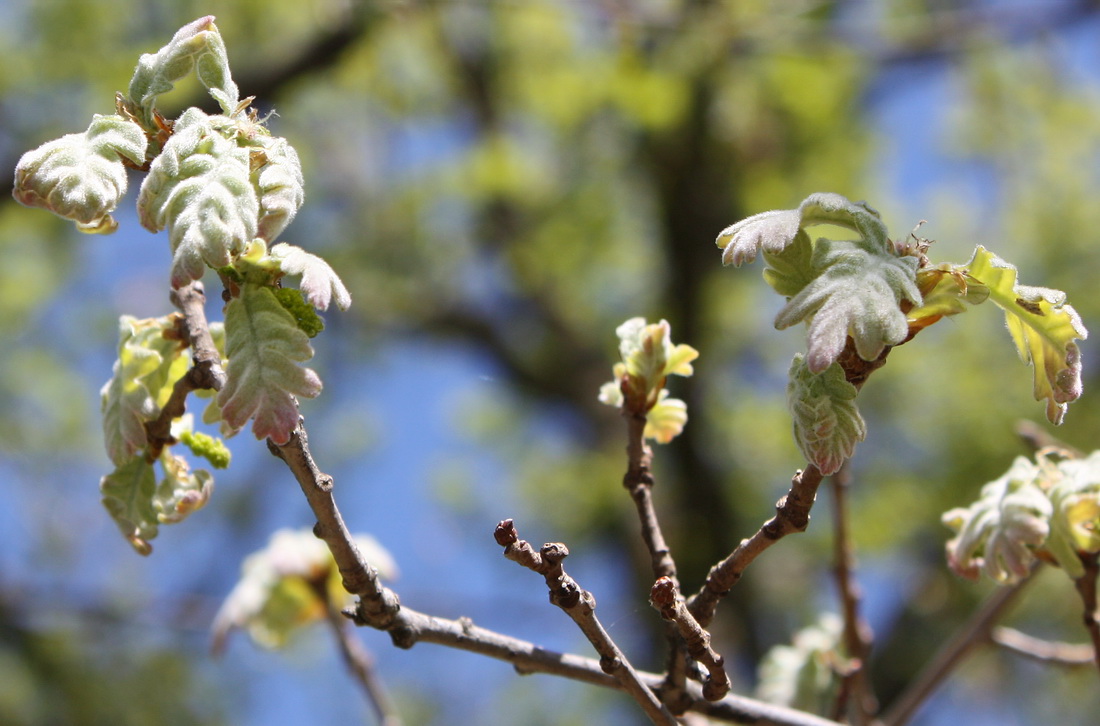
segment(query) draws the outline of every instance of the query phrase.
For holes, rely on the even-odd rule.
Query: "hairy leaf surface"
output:
[[[205,270],[204,264],[216,268],[226,267],[256,235],[260,201],[250,179],[250,157],[248,149],[237,145],[235,127],[225,125],[225,119],[207,116],[197,109],[190,109],[177,121],[176,130],[152,165],[139,194],[138,205],[141,222],[148,229],[155,232],[167,227],[174,254],[170,282],[177,288],[201,277]]]
[[[156,129],[153,112],[157,97],[172,90],[175,84],[194,70],[199,80],[227,115],[234,113],[239,103],[239,91],[231,77],[225,45],[214,23],[214,16],[204,16],[179,29],[169,43],[155,53],[141,55],[128,89],[129,100],[140,110],[147,129]]]
[[[157,536],[158,523],[153,501],[156,484],[153,467],[141,453],[125,461],[112,472],[101,479],[100,488],[103,504],[118,526],[123,535],[140,554],[147,555],[153,551],[149,541]]]
[[[291,222],[304,201],[304,180],[298,156],[296,152],[285,139],[263,135],[258,135],[254,140],[262,146],[264,163],[256,172],[256,185],[258,189],[261,213],[258,226],[258,236],[271,243]]]
[[[886,345],[897,345],[908,336],[908,323],[899,306],[902,299],[919,305],[921,296],[915,281],[917,258],[895,256],[887,252],[868,251],[867,246],[857,241],[820,239],[815,243],[811,263],[814,277],[776,316],[775,327],[781,329],[809,319],[807,364],[811,372],[819,373],[835,362],[850,334],[862,359],[870,361],[878,357]]]
[[[857,443],[866,437],[866,427],[854,400],[858,390],[845,379],[845,374],[839,365],[834,364],[818,375],[810,370],[803,355],[797,353],[792,362],[787,390],[788,407],[792,415],[795,440],[806,459],[826,475],[835,473],[847,458],[851,457]]]
[[[223,418],[231,427],[240,428],[250,419],[254,419],[253,432],[261,439],[269,437],[278,444],[286,444],[297,423],[298,408],[295,396],[314,397],[320,393],[321,381],[313,371],[297,364],[312,358],[313,352],[307,335],[298,328],[292,316],[280,305],[271,288],[246,282],[241,288],[240,296],[230,301],[225,312],[227,371],[228,381],[217,397]]]
[[[1023,457],[1018,457],[1006,474],[982,487],[979,499],[966,508],[957,508],[943,514],[943,523],[957,533],[946,545],[948,565],[958,574],[969,579],[977,579],[981,570],[1000,584],[1016,583],[1028,574],[1035,557],[1034,551],[1045,543],[1050,530],[1050,520],[1053,509],[1050,501],[1039,484],[1040,468]]]
[[[308,301],[317,309],[325,310],[333,300],[339,309],[345,310],[350,306],[351,300],[350,294],[337,274],[323,259],[296,246],[285,243],[279,243],[270,248],[269,256],[277,260],[282,273],[289,275],[301,275],[300,289]]]
[[[74,222],[80,231],[91,233],[111,233],[118,227],[111,215],[127,190],[127,174],[123,158],[137,165],[143,164],[147,141],[142,129],[135,123],[119,116],[96,115],[85,133],[65,135],[24,154],[20,159],[15,171],[14,198],[24,205],[43,208]]]

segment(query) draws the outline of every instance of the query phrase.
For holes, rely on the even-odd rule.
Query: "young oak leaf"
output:
[[[800,230],[816,225],[829,224],[846,228],[858,232],[869,250],[884,252],[892,248],[886,236],[886,229],[877,212],[861,202],[854,203],[840,195],[832,193],[815,193],[806,198],[797,209],[768,211],[747,218],[724,229],[716,239],[717,246],[723,249],[723,264],[738,267],[747,262],[751,263],[760,250],[774,254],[780,253],[793,241]]]
[[[918,306],[922,298],[916,284],[917,258],[899,257],[889,252],[873,251],[859,241],[819,239],[814,246],[811,263],[815,278],[792,297],[776,317],[775,328],[782,329],[809,319],[807,364],[811,372],[820,373],[834,363],[844,347],[848,336],[853,337],[858,355],[868,361],[875,360],[886,346],[901,343],[908,336],[908,324],[900,306],[902,300]]]
[[[967,305],[975,305],[984,302],[989,296],[990,290],[961,267],[945,264],[934,267],[927,267],[917,272],[917,286],[923,299],[920,305],[911,309],[906,315],[910,337],[944,317],[961,313],[967,309]]]
[[[1053,507],[1040,485],[1041,468],[1023,457],[1018,457],[1002,477],[983,485],[979,498],[968,507],[952,509],[943,515],[942,522],[957,534],[945,545],[949,567],[960,576],[976,581],[982,569],[999,584],[1014,584],[1028,574],[1035,557],[1035,550],[1043,546],[1047,539]]]
[[[327,546],[310,531],[285,529],[274,532],[265,548],[248,556],[242,564],[242,576],[219,609],[212,626],[215,653],[223,652],[228,634],[234,629],[245,629],[256,643],[269,648],[281,647],[302,627],[325,618],[330,610],[340,610],[352,599],[342,585],[342,578]],[[373,538],[367,535],[357,535],[353,538],[358,549],[383,578],[391,580],[398,576],[397,567],[391,555]]]
[[[256,185],[259,193],[260,215],[258,226],[258,236],[270,243],[290,224],[304,200],[304,180],[298,156],[295,150],[285,139],[261,134],[253,139],[261,148],[260,157],[263,162],[256,173]]]
[[[1033,366],[1034,396],[1037,401],[1047,400],[1047,417],[1053,424],[1061,424],[1069,404],[1082,394],[1080,351],[1074,340],[1087,338],[1087,331],[1075,309],[1066,303],[1066,295],[1058,290],[1020,285],[1017,281],[1017,268],[979,245],[966,268],[968,273],[990,289],[990,299],[1005,311],[1007,326],[1021,360]]]
[[[839,365],[834,364],[818,375],[810,370],[803,355],[797,353],[792,362],[787,390],[788,407],[792,415],[794,436],[797,444],[806,459],[826,475],[834,474],[853,453],[857,443],[866,437],[866,426],[855,403],[857,389],[845,379],[845,373]]]
[[[234,113],[239,105],[239,91],[231,77],[225,45],[214,23],[214,16],[204,16],[180,28],[169,42],[155,53],[141,55],[129,85],[128,96],[136,114],[139,110],[141,118],[147,129],[156,130],[153,110],[157,97],[172,90],[175,84],[194,70],[199,80],[227,115]]]
[[[840,673],[845,671],[846,660],[841,654],[843,639],[843,625],[841,619],[833,613],[823,613],[818,622],[795,633],[791,645],[775,645],[765,654],[758,667],[757,697],[767,702],[812,713],[827,713],[834,703],[841,685]]]
[[[171,283],[176,289],[202,276],[205,264],[215,268],[226,267],[256,235],[260,204],[250,177],[250,155],[248,149],[238,145],[233,128],[226,126],[224,117],[210,117],[193,107],[185,112],[176,123],[175,131],[151,166],[139,193],[138,208],[142,225],[154,233],[167,227],[174,255],[171,271]]]
[[[140,453],[121,463],[115,470],[101,479],[100,488],[103,504],[123,534],[138,553],[148,555],[153,551],[149,541],[157,536],[158,520],[153,504],[156,482],[152,464],[146,461],[144,454]]]
[[[153,507],[157,514],[158,522],[167,524],[180,522],[202,507],[208,502],[213,490],[213,478],[208,471],[201,469],[192,472],[185,458],[171,454],[166,447],[159,460],[165,475],[157,486],[153,498]]]
[[[177,379],[184,373],[189,362],[183,354],[186,346],[180,341],[169,336],[175,329],[175,316],[140,320],[126,315],[120,319],[119,356],[113,368],[112,378],[101,389],[104,438],[108,455],[116,466],[120,466],[147,444],[144,424],[157,416]]]
[[[279,243],[270,248],[269,256],[277,261],[282,272],[287,275],[301,275],[299,288],[308,301],[319,310],[326,310],[333,300],[339,309],[346,310],[351,304],[350,294],[337,274],[323,259],[296,246],[285,243]]]
[[[1083,459],[1058,461],[1056,476],[1052,477],[1053,483],[1048,494],[1053,507],[1053,515],[1050,522],[1050,534],[1046,547],[1069,576],[1076,579],[1085,574],[1083,565],[1078,553],[1089,555],[1100,552],[1100,450]]]
[[[86,132],[66,135],[23,154],[16,167],[13,197],[24,205],[43,208],[75,223],[78,230],[88,233],[111,233],[118,227],[111,214],[127,191],[127,175],[124,160],[136,165],[143,165],[147,142],[145,134],[136,123],[116,115],[106,116],[96,114]]]
[[[295,396],[316,397],[321,391],[321,382],[315,372],[297,364],[311,359],[313,352],[307,335],[297,327],[293,318],[279,303],[270,287],[247,283],[241,285],[239,296],[228,303],[225,313],[227,383],[217,397],[223,419],[231,427],[240,429],[250,418],[254,419],[253,431],[258,439],[270,438],[277,444],[286,444],[298,420],[298,408]]]

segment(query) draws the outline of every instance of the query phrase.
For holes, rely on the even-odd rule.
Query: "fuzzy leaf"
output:
[[[1067,296],[1061,291],[1017,284],[1017,268],[978,245],[971,261],[966,266],[969,273],[990,289],[990,298],[1005,311],[1007,325],[1021,360],[1033,366],[1034,398],[1040,401],[1047,399],[1047,418],[1056,425],[1062,422],[1069,403],[1077,399],[1082,393],[1080,352],[1074,340],[1087,338],[1087,331],[1074,308],[1065,302]]]
[[[260,439],[270,437],[276,444],[286,444],[297,423],[298,408],[295,396],[315,397],[321,391],[321,381],[313,371],[297,364],[312,358],[313,350],[305,333],[298,328],[292,316],[280,305],[271,288],[250,283],[241,285],[240,296],[228,302],[225,313],[227,384],[217,396],[223,418],[232,427],[240,429],[250,418],[254,418],[253,433]]]
[[[285,243],[279,243],[270,248],[269,256],[277,261],[282,272],[287,275],[301,275],[300,289],[310,303],[319,310],[326,310],[333,299],[339,309],[345,310],[350,306],[351,300],[349,292],[335,272],[323,259],[296,246]]]
[[[1100,452],[1093,452],[1089,457],[1079,460],[1065,460],[1058,463],[1056,479],[1048,494],[1054,509],[1047,548],[1070,577],[1078,578],[1084,575],[1084,568],[1078,554],[1094,554],[1100,551]]]
[[[894,250],[886,236],[886,229],[877,212],[862,203],[854,203],[840,195],[831,193],[815,193],[806,198],[797,209],[768,211],[742,220],[724,229],[716,239],[717,246],[723,249],[723,264],[736,266],[753,261],[760,250],[777,255],[794,241],[800,230],[816,225],[827,224],[843,227],[858,232],[867,250],[873,252],[886,252]]]
[[[261,213],[258,226],[258,235],[270,244],[290,224],[304,200],[304,181],[298,155],[285,139],[263,135],[258,135],[255,140],[262,148],[263,165],[257,170],[257,181]]]
[[[855,403],[857,388],[845,380],[844,372],[839,365],[833,364],[820,374],[813,373],[808,367],[802,354],[796,354],[792,362],[787,390],[788,407],[792,415],[795,440],[804,456],[826,476],[839,470],[844,461],[852,456],[857,443],[866,437],[866,427]]]
[[[800,229],[792,242],[782,252],[774,253],[764,250],[763,255],[766,265],[763,275],[765,280],[778,294],[790,297],[796,295],[814,280],[814,271],[812,263],[813,246],[807,233]]]
[[[130,83],[128,93],[130,101],[139,109],[146,127],[151,130],[156,128],[153,111],[157,97],[172,90],[175,83],[184,78],[194,69],[199,80],[220,105],[224,113],[233,115],[239,104],[239,90],[231,78],[225,45],[214,23],[214,16],[204,16],[179,29],[168,44],[155,53],[141,56]]]
[[[266,548],[248,556],[242,566],[242,576],[220,608],[213,625],[216,652],[223,650],[227,636],[235,628],[245,628],[255,642],[265,647],[281,647],[302,627],[325,618],[329,608],[339,609],[350,603],[350,596],[342,586],[340,573],[326,545],[309,530],[279,530],[273,534]],[[385,579],[397,578],[397,567],[388,552],[368,535],[356,535],[356,546]]]
[[[147,444],[144,424],[155,419],[166,400],[175,382],[185,371],[189,361],[183,354],[185,347],[183,342],[165,335],[175,330],[175,316],[141,320],[124,315],[120,320],[119,357],[114,366],[112,378],[101,390],[104,435],[108,455],[116,466],[120,466]]]
[[[960,576],[976,580],[981,569],[999,584],[1013,584],[1027,575],[1035,558],[1034,550],[1044,544],[1050,531],[1050,521],[1053,509],[1050,500],[1039,485],[1040,468],[1023,457],[1018,457],[1005,475],[983,486],[979,499],[966,508],[957,508],[945,513],[942,520],[957,535],[946,544],[948,564]]]
[[[143,164],[147,141],[142,129],[135,123],[119,116],[96,115],[85,133],[66,135],[26,153],[21,158],[15,170],[14,198],[24,205],[43,208],[74,222],[80,231],[91,233],[111,233],[118,227],[111,214],[127,190],[127,174],[123,158],[137,165]]]
[[[146,556],[153,551],[149,541],[157,535],[157,516],[152,503],[156,483],[152,465],[140,453],[124,462],[110,474],[103,477],[100,484],[103,504],[126,538],[138,553]]]
[[[849,336],[853,337],[859,357],[869,361],[876,359],[887,345],[897,345],[908,336],[908,323],[899,306],[902,299],[916,305],[922,300],[915,281],[917,261],[915,257],[898,257],[888,252],[867,251],[868,245],[858,241],[818,239],[815,244],[811,262],[815,277],[776,316],[775,327],[782,329],[804,320],[809,320],[807,365],[812,373],[822,372],[835,362]]]
[[[171,275],[171,284],[177,288],[202,277],[205,264],[215,268],[226,267],[256,235],[259,202],[250,178],[250,157],[248,149],[237,145],[235,128],[222,117],[210,117],[192,107],[177,122],[175,132],[151,166],[139,194],[138,207],[142,224],[153,233],[167,227],[174,254]]]

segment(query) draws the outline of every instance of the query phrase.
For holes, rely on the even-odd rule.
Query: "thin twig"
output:
[[[148,457],[153,460],[160,456],[163,447],[174,442],[170,433],[172,421],[186,413],[186,397],[193,391],[204,389],[219,391],[225,385],[226,375],[221,366],[221,358],[212,339],[205,314],[205,294],[201,282],[195,281],[170,293],[171,302],[182,312],[177,314],[176,325],[181,344],[189,346],[192,352],[192,367],[174,384],[172,393],[155,420],[146,423],[145,427],[148,444]]]
[[[653,723],[668,726],[677,726],[677,719],[658,699],[655,693],[642,682],[633,667],[599,621],[595,613],[595,598],[563,570],[562,562],[569,554],[567,546],[560,543],[545,543],[537,553],[527,541],[520,539],[512,519],[499,522],[494,534],[497,543],[505,548],[503,553],[508,559],[543,575],[550,592],[550,602],[562,609],[578,626],[599,654],[602,669],[621,683],[623,687],[639,704]]]
[[[293,473],[317,519],[314,534],[324,541],[331,551],[339,569],[345,589],[359,598],[358,608],[361,618],[382,629],[389,629],[401,606],[395,593],[381,583],[377,570],[364,559],[345,524],[333,496],[333,479],[319,470],[311,455],[304,421],[300,419],[288,442],[278,446],[268,439],[267,444],[271,453],[283,460]]]
[[[711,634],[698,623],[688,610],[674,580],[666,576],[657,580],[651,590],[650,601],[665,619],[674,623],[685,644],[690,656],[703,665],[707,670],[709,675],[703,685],[703,696],[709,700],[716,701],[722,698],[730,691],[731,683],[724,667],[724,658],[711,647]]]
[[[623,485],[631,495],[638,512],[642,536],[650,555],[654,578],[667,577],[677,583],[677,567],[662,532],[653,502],[652,491],[655,482],[651,471],[652,451],[643,438],[646,422],[645,413],[630,413],[624,407],[624,416],[627,420],[628,434],[628,468],[623,480]]]
[[[1077,553],[1084,567],[1084,574],[1080,577],[1075,579],[1075,586],[1082,599],[1083,609],[1083,622],[1092,642],[1094,653],[1094,657],[1098,667],[1100,667],[1100,623],[1097,618],[1097,582],[1100,575],[1100,563],[1098,563],[1098,555]]]
[[[991,631],[990,638],[993,643],[1017,655],[1048,664],[1072,667],[1095,665],[1095,650],[1091,645],[1043,640],[1006,626],[997,626]]]
[[[663,535],[653,501],[652,491],[655,481],[652,472],[652,450],[645,442],[646,415],[644,411],[624,405],[623,415],[627,423],[627,446],[628,466],[622,482],[635,504],[640,524],[640,531],[650,556],[652,572],[657,580],[667,579],[679,593],[676,564]],[[673,713],[682,713],[687,707],[689,700],[685,686],[688,676],[689,662],[684,640],[674,621],[669,621],[665,631],[669,646],[666,683],[661,687],[661,697]]]
[[[817,490],[822,480],[822,475],[816,466],[809,465],[806,470],[797,472],[794,476],[788,493],[777,502],[775,516],[764,523],[752,537],[742,541],[726,559],[711,568],[703,588],[689,599],[688,606],[693,616],[705,627],[711,622],[719,602],[739,580],[744,571],[753,560],[777,541],[788,534],[804,531],[808,525]]]
[[[327,583],[322,580],[312,583],[321,600],[325,602],[327,611],[327,621],[334,635],[346,666],[357,683],[363,690],[376,715],[379,726],[402,726],[403,723],[397,712],[396,706],[375,671],[373,659],[356,635],[350,622],[329,599]]]
[[[425,614],[402,605],[397,595],[379,581],[376,570],[364,559],[352,540],[333,498],[333,480],[319,471],[309,452],[304,422],[300,422],[290,441],[282,447],[273,447],[273,453],[286,463],[299,482],[318,523],[314,533],[329,533],[325,540],[343,576],[345,588],[360,599],[354,609],[345,613],[357,624],[388,632],[395,647],[407,649],[421,642],[438,644],[495,658],[512,664],[519,673],[545,673],[604,687],[623,690],[621,682],[605,673],[598,660],[572,654],[549,651],[530,642],[504,635],[475,625],[467,618],[455,620]],[[712,704],[703,697],[700,683],[687,682],[689,709],[726,722],[781,726],[839,726],[836,722],[795,710],[732,694]],[[660,689],[666,678],[661,674],[638,672],[638,677],[652,690]]]
[[[849,661],[850,668],[845,675],[848,687],[840,690],[847,696],[842,700],[838,697],[836,714],[837,718],[847,710],[851,710],[852,722],[857,726],[867,722],[877,710],[877,703],[872,690],[867,666],[874,635],[869,624],[862,616],[860,610],[862,593],[854,574],[854,554],[849,525],[848,493],[851,479],[849,466],[846,462],[837,473],[830,477],[834,499],[834,542],[835,572],[843,619],[843,638]],[[847,709],[848,697],[854,698],[853,708]]]
[[[997,587],[983,603],[940,649],[901,695],[894,701],[881,720],[884,726],[902,726],[908,722],[938,687],[975,647],[987,641],[996,620],[1001,617],[1030,578],[1011,586]]]

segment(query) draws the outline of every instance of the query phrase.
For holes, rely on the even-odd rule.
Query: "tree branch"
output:
[[[877,710],[877,703],[872,691],[867,665],[873,639],[871,628],[860,612],[862,593],[854,574],[854,554],[850,534],[849,522],[848,493],[851,479],[849,466],[846,462],[837,473],[830,477],[834,499],[835,572],[844,624],[843,637],[852,670],[844,676],[849,681],[850,689],[841,689],[855,699],[852,710],[852,721],[857,726],[868,721]],[[846,704],[838,701],[837,715],[847,710]]]
[[[886,726],[902,726],[910,720],[946,677],[961,663],[974,647],[988,640],[994,623],[1000,618],[1030,578],[1011,586],[998,587],[941,648],[887,711],[880,721]]]
[[[1077,553],[1085,569],[1084,574],[1074,580],[1075,586],[1081,598],[1083,606],[1083,622],[1092,642],[1094,653],[1094,657],[1098,667],[1100,667],[1100,623],[1097,618],[1097,582],[1100,575],[1100,563],[1096,554],[1085,554]]]
[[[1045,663],[1066,666],[1087,666],[1095,664],[1095,651],[1091,645],[1049,641],[1033,637],[1013,628],[999,626],[992,629],[990,636],[991,641],[1002,648],[1021,656]]]
[[[674,623],[687,648],[689,654],[706,668],[709,674],[703,685],[704,699],[715,701],[721,699],[730,691],[731,683],[724,667],[724,658],[711,647],[711,637],[708,631],[701,626],[688,610],[674,580],[667,577],[661,577],[655,582],[650,595],[651,604],[658,610],[665,619]]]
[[[688,606],[693,616],[705,627],[712,621],[719,602],[740,579],[744,571],[755,558],[781,538],[791,533],[804,531],[808,525],[817,490],[823,478],[816,466],[810,465],[806,470],[797,472],[794,476],[788,493],[777,502],[775,516],[763,524],[751,538],[743,540],[727,558],[713,567],[700,591],[689,599]]]
[[[498,544],[505,548],[505,557],[544,576],[547,585],[550,590],[550,602],[564,611],[578,626],[599,654],[601,668],[616,679],[621,685],[639,704],[653,723],[677,726],[677,720],[658,699],[655,693],[640,680],[636,671],[599,621],[595,614],[595,598],[563,570],[562,562],[569,554],[567,546],[560,543],[545,543],[537,553],[527,541],[520,539],[512,519],[507,519],[497,525],[494,536]]]

